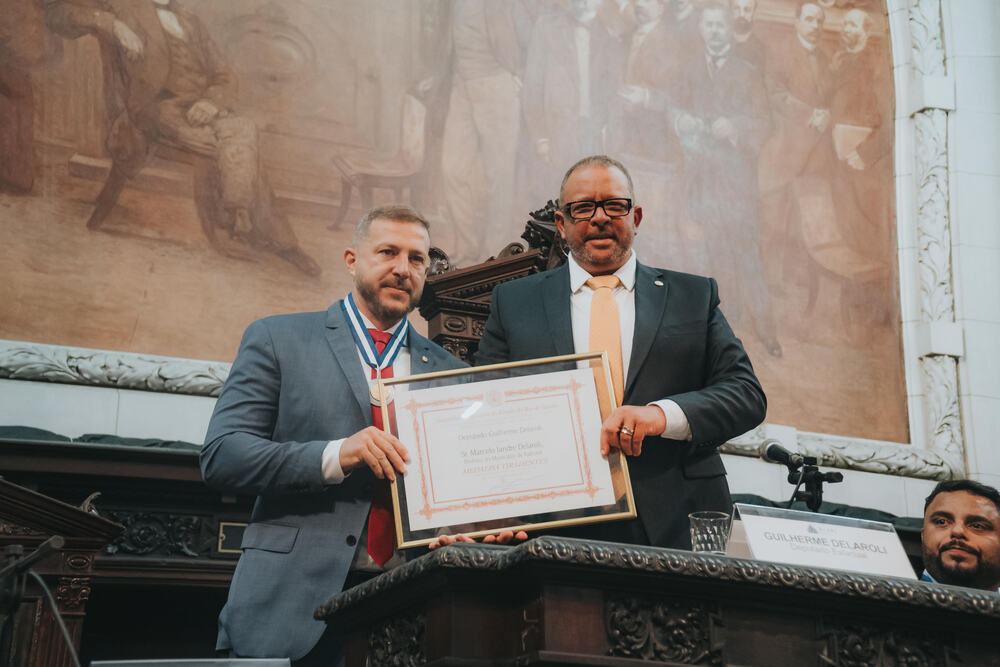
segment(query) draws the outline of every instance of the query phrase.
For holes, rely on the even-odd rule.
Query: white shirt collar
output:
[[[637,263],[636,255],[634,251],[630,251],[630,255],[628,259],[614,274],[618,277],[621,282],[623,287],[629,291],[633,290],[635,282]],[[585,284],[588,279],[592,276],[576,262],[571,253],[567,259],[570,275],[570,281],[571,293],[577,293]]]

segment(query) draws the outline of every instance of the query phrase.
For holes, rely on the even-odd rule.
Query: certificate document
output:
[[[600,455],[601,412],[598,403],[593,370],[585,368],[438,387],[400,391],[395,400],[398,436],[411,452],[411,461],[402,480],[410,530],[415,531],[616,504],[616,495],[608,460]]]

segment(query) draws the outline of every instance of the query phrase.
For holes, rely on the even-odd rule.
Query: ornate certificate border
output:
[[[583,446],[582,391],[586,388],[576,376],[543,372],[519,377],[517,384],[531,381],[530,386],[510,387],[505,378],[495,383],[497,373],[532,367],[561,371],[582,361],[592,362],[582,371],[593,380],[602,420],[615,406],[601,401],[597,395],[615,396],[607,357],[605,353],[582,353],[422,374],[381,380],[385,387],[459,380],[440,389],[469,388],[459,399],[432,391],[435,395],[418,404],[416,392],[405,399],[397,397],[395,413],[397,421],[411,420],[417,441],[411,449],[410,471],[419,470],[420,501],[418,507],[411,506],[412,496],[406,492],[406,480],[398,477],[391,487],[398,545],[403,548],[427,545],[441,532],[461,532],[473,538],[494,533],[502,529],[529,531],[636,517],[635,504],[625,457],[615,450],[604,460],[590,460]],[[489,405],[493,399],[496,405],[522,401],[545,395],[565,398],[570,408],[573,448],[580,457],[580,478],[569,486],[557,487],[552,486],[491,494],[477,498],[463,497],[445,500],[430,498],[430,443],[423,441],[425,419],[430,412],[443,410],[460,411],[459,402],[481,401]],[[489,510],[500,505],[509,505],[521,514],[509,514],[503,518],[488,517],[474,523],[444,529],[411,527],[411,518],[419,514],[428,520],[437,513],[453,511]],[[615,500],[606,506],[595,498],[594,465],[607,465]],[[567,509],[558,507],[537,508],[533,503],[590,495],[590,503]],[[489,377],[478,383],[462,384],[461,378],[472,379],[477,375]],[[383,405],[383,424],[392,424],[387,406]],[[600,431],[600,420],[592,424]]]

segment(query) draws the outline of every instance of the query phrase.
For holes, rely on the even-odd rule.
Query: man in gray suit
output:
[[[637,520],[596,524],[572,531],[574,535],[620,542],[690,549],[687,513],[698,510],[730,510],[731,500],[718,447],[728,439],[752,429],[765,418],[766,399],[745,352],[720,310],[717,286],[713,279],[648,267],[638,262],[631,248],[642,218],[642,208],[634,205],[632,180],[622,163],[605,156],[592,156],[579,161],[567,172],[560,190],[560,209],[554,214],[558,230],[570,248],[570,257],[563,267],[499,285],[493,292],[490,313],[476,357],[477,365],[589,351],[594,345],[594,331],[609,321],[617,326],[620,342],[622,406],[612,411],[602,424],[602,451],[618,447],[627,457],[638,513]],[[613,317],[591,319],[605,285],[595,286],[609,276],[616,278],[611,294],[617,308]]]
[[[352,582],[374,575],[402,558],[393,551],[390,532],[387,551],[373,539],[378,496],[405,466],[408,451],[398,439],[373,425],[371,377],[422,373],[462,367],[462,362],[411,329],[405,317],[419,301],[428,268],[430,244],[426,220],[405,206],[376,207],[361,220],[343,257],[355,283],[350,295],[321,312],[280,315],[257,320],[248,327],[208,428],[200,463],[206,483],[225,492],[257,496],[225,607],[220,614],[218,648],[234,657],[291,657],[297,665],[336,664],[341,652],[337,634],[313,619],[313,609]],[[384,353],[378,346],[387,337]]]

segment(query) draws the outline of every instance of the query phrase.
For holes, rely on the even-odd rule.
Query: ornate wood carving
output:
[[[719,617],[703,603],[692,601],[616,597],[607,601],[606,622],[610,655],[650,660],[656,660],[699,665],[722,665],[722,646],[713,640],[713,625]]]
[[[953,638],[945,636],[929,636],[923,632],[901,632],[895,629],[847,621],[826,621],[827,629],[822,632],[827,641],[820,655],[821,664],[842,667],[849,667],[873,665],[886,666],[903,665],[926,666],[951,664],[950,655],[954,642]]]
[[[61,610],[65,612],[83,612],[90,595],[91,589],[89,577],[60,577],[59,582],[54,594]]]
[[[135,555],[157,554],[195,558],[212,554],[217,535],[217,526],[209,517],[170,513],[119,511],[109,511],[108,517],[126,527],[124,533],[105,548],[108,554]]]
[[[667,549],[542,536],[509,549],[501,549],[481,544],[463,544],[434,551],[426,556],[407,563],[375,579],[345,591],[317,609],[316,618],[325,618],[393,588],[417,579],[434,570],[503,570],[531,563],[551,563],[589,566],[597,568],[661,574],[679,575],[711,580],[755,584],[797,591],[821,591],[839,596],[889,602],[910,609],[946,610],[1000,619],[1000,596],[989,592],[901,579],[884,578],[852,573],[817,569]]]
[[[369,664],[374,666],[415,667],[426,663],[423,647],[426,619],[423,613],[414,613],[409,615],[400,615],[373,627],[369,634],[369,651],[368,656]]]

